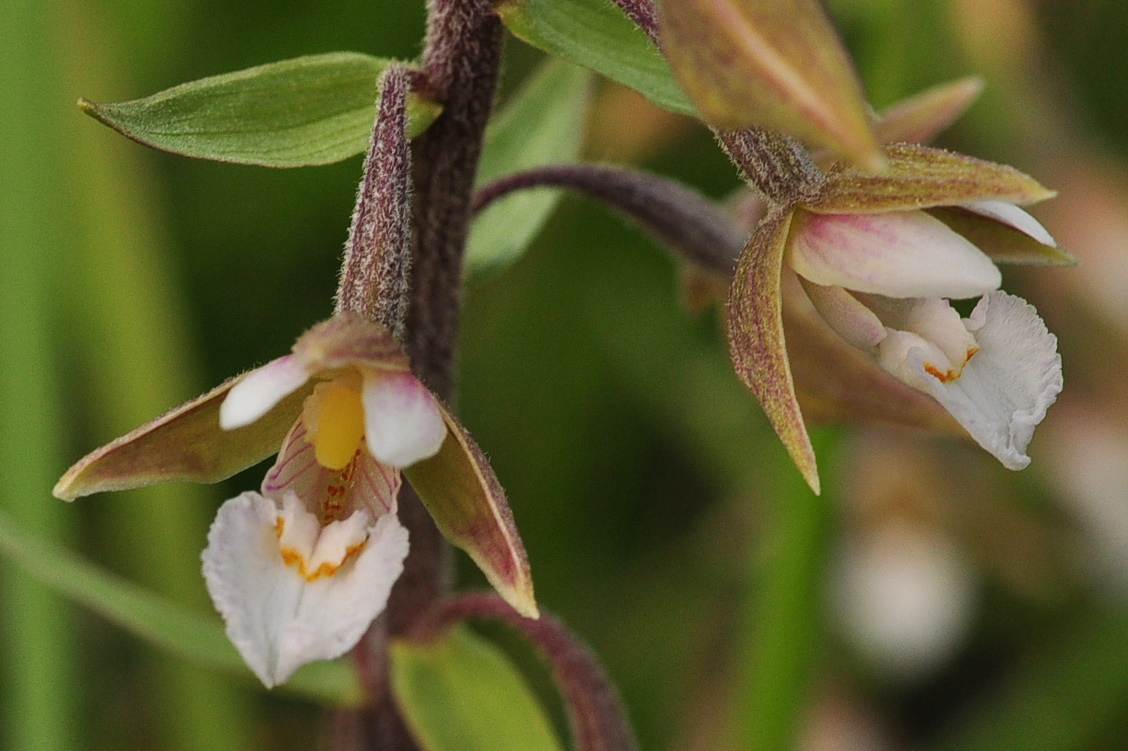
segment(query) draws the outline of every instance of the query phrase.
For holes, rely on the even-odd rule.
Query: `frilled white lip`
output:
[[[816,284],[897,298],[972,298],[998,288],[1001,282],[1000,272],[991,259],[970,242],[937,219],[920,210],[867,214],[818,214],[799,212],[788,240],[787,261],[798,274]]]
[[[928,349],[892,332],[880,345],[879,360],[884,368],[903,381],[933,396],[968,432],[984,448],[1011,470],[1025,468],[1031,461],[1026,451],[1034,431],[1062,389],[1061,360],[1056,348],[1056,337],[1048,331],[1033,307],[1020,298],[998,290],[983,297],[964,324],[980,348],[966,364],[958,378],[945,381],[926,371]]]
[[[209,593],[226,624],[227,635],[252,670],[268,688],[285,681],[300,667],[308,662],[336,658],[354,647],[373,619],[382,612],[408,550],[407,533],[394,514],[384,514],[374,521],[366,510],[358,510],[346,519],[322,526],[291,492],[279,504],[252,491],[227,501],[220,509],[208,535],[208,545],[202,554],[203,572]]]
[[[421,382],[409,373],[366,369],[362,371],[362,399],[365,415],[365,438],[368,450],[379,462],[401,469],[438,453],[446,435],[446,426],[435,398]],[[296,356],[288,354],[250,372],[231,388],[220,408],[220,428],[230,430],[245,426],[259,419],[317,374]]]

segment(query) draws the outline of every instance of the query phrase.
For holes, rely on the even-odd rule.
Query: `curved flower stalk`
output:
[[[173,479],[216,482],[279,451],[258,492],[246,492],[224,503],[213,523],[202,558],[208,590],[227,625],[227,634],[253,671],[269,687],[285,681],[303,663],[337,657],[353,647],[384,608],[408,550],[407,533],[396,517],[396,499],[404,469],[445,535],[471,555],[503,597],[521,613],[535,618],[537,612],[527,560],[496,478],[469,436],[437,399],[409,371],[407,358],[385,328],[355,313],[343,313],[306,331],[287,355],[236,378],[88,455],[65,474],[54,490],[63,499]]]
[[[785,266],[796,273],[821,317],[852,346],[873,353],[879,366],[904,383],[936,399],[976,441],[1009,468],[1020,469],[1030,462],[1025,452],[1034,429],[1061,388],[1061,370],[1054,339],[1030,305],[998,290],[1002,279],[994,262],[1071,263],[1072,257],[1057,248],[1048,233],[1020,207],[1054,195],[1031,178],[1011,168],[936,149],[900,144],[888,148],[890,171],[878,176],[841,165],[832,166],[817,193],[799,203],[771,206],[740,258],[729,296],[729,347],[737,373],[755,394],[809,485],[819,490],[816,463],[797,401],[784,341],[781,309],[781,273]],[[960,319],[948,299],[982,298],[969,319]]]

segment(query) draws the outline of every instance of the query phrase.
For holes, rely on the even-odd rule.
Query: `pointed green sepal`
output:
[[[65,473],[53,490],[54,496],[67,501],[98,492],[120,490],[173,480],[212,483],[225,479],[277,452],[281,441],[300,413],[302,404],[313,386],[299,389],[284,399],[266,415],[252,424],[230,431],[221,430],[219,426],[220,406],[227,394],[246,374],[228,380],[216,388],[178,407],[88,454]]]
[[[900,101],[881,112],[875,127],[878,137],[882,143],[928,143],[952,124],[971,106],[983,90],[983,80],[977,77],[971,76],[932,87]]]
[[[739,259],[730,291],[728,317],[729,350],[735,371],[743,383],[756,395],[768,418],[807,483],[816,494],[821,491],[815,456],[798,403],[786,347],[782,316],[781,272],[784,252],[792,217],[792,212],[780,212],[763,219]]]
[[[185,156],[223,162],[273,167],[297,167],[329,164],[365,152],[375,113],[378,76],[395,61],[357,53],[336,52],[281,61],[186,83],[141,99],[118,103],[97,104],[82,98],[78,105],[86,113],[129,138],[154,148]],[[440,104],[420,94],[411,94],[408,101],[409,135],[424,131],[442,110]]]
[[[477,564],[500,595],[524,616],[536,619],[538,613],[528,559],[502,488],[487,459],[465,429],[445,407],[440,407],[449,432],[438,454],[405,468],[404,474],[423,501],[439,529],[449,541],[466,552]]]
[[[944,150],[908,144],[888,146],[889,168],[884,174],[874,175],[840,164],[829,170],[826,186],[820,198],[803,206],[817,213],[878,213],[959,205],[988,200],[1024,205],[1051,198],[1056,194],[1031,177],[1011,167]]]
[[[415,741],[423,751],[561,751],[562,747],[534,693],[503,652],[464,627],[455,627],[428,641],[393,640],[389,646],[390,683],[395,701]]]
[[[814,146],[827,147],[865,169],[879,172],[885,164],[865,99],[849,57],[818,0],[778,0],[768,3],[757,0],[658,0],[662,47],[681,85],[706,122],[722,130],[761,126],[794,136]]]

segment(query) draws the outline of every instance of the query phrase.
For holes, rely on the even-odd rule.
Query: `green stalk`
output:
[[[822,587],[833,509],[827,496],[815,497],[788,463],[774,493],[770,493],[764,530],[743,605],[744,625],[738,656],[737,747],[751,751],[785,751],[794,748],[798,730],[809,706],[822,639]],[[819,451],[822,466],[828,466],[824,451]],[[816,442],[816,448],[825,448],[826,441]]]
[[[0,132],[5,140],[0,150],[0,426],[0,505],[27,529],[54,541],[65,536],[67,526],[62,507],[49,496],[60,462],[59,434],[60,420],[50,343],[50,323],[53,316],[51,266],[59,245],[58,214],[63,205],[52,148],[57,123],[52,116],[49,30],[43,3],[38,0],[6,0],[0,7],[6,33],[0,45]],[[4,568],[0,596],[0,679],[2,683],[3,747],[15,751],[75,748],[76,684],[67,609],[59,599],[15,570]]]

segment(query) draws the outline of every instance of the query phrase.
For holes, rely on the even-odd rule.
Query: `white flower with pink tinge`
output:
[[[354,366],[327,370],[297,353],[277,359],[246,375],[229,392],[220,409],[220,428],[232,431],[259,420],[289,395],[317,379],[259,492],[246,492],[222,505],[211,528],[202,558],[207,589],[226,624],[227,634],[252,670],[269,687],[285,681],[304,663],[338,657],[353,647],[385,606],[408,551],[407,532],[396,517],[396,496],[401,483],[399,470],[438,453],[448,431],[432,394],[409,372]]]
[[[875,352],[879,366],[903,382],[935,398],[979,444],[1009,469],[1022,469],[1030,463],[1026,450],[1034,430],[1062,388],[1061,362],[1055,341],[1032,306],[1019,298],[998,290],[1002,276],[992,260],[971,242],[928,213],[914,210],[873,213],[831,214],[797,211],[787,240],[786,261],[799,276],[813,304],[828,324],[853,346]],[[980,201],[961,207],[1015,229],[1044,245],[1054,246],[1054,240],[1034,218],[1013,204],[997,201]],[[947,300],[982,297],[968,318],[961,318]]]

